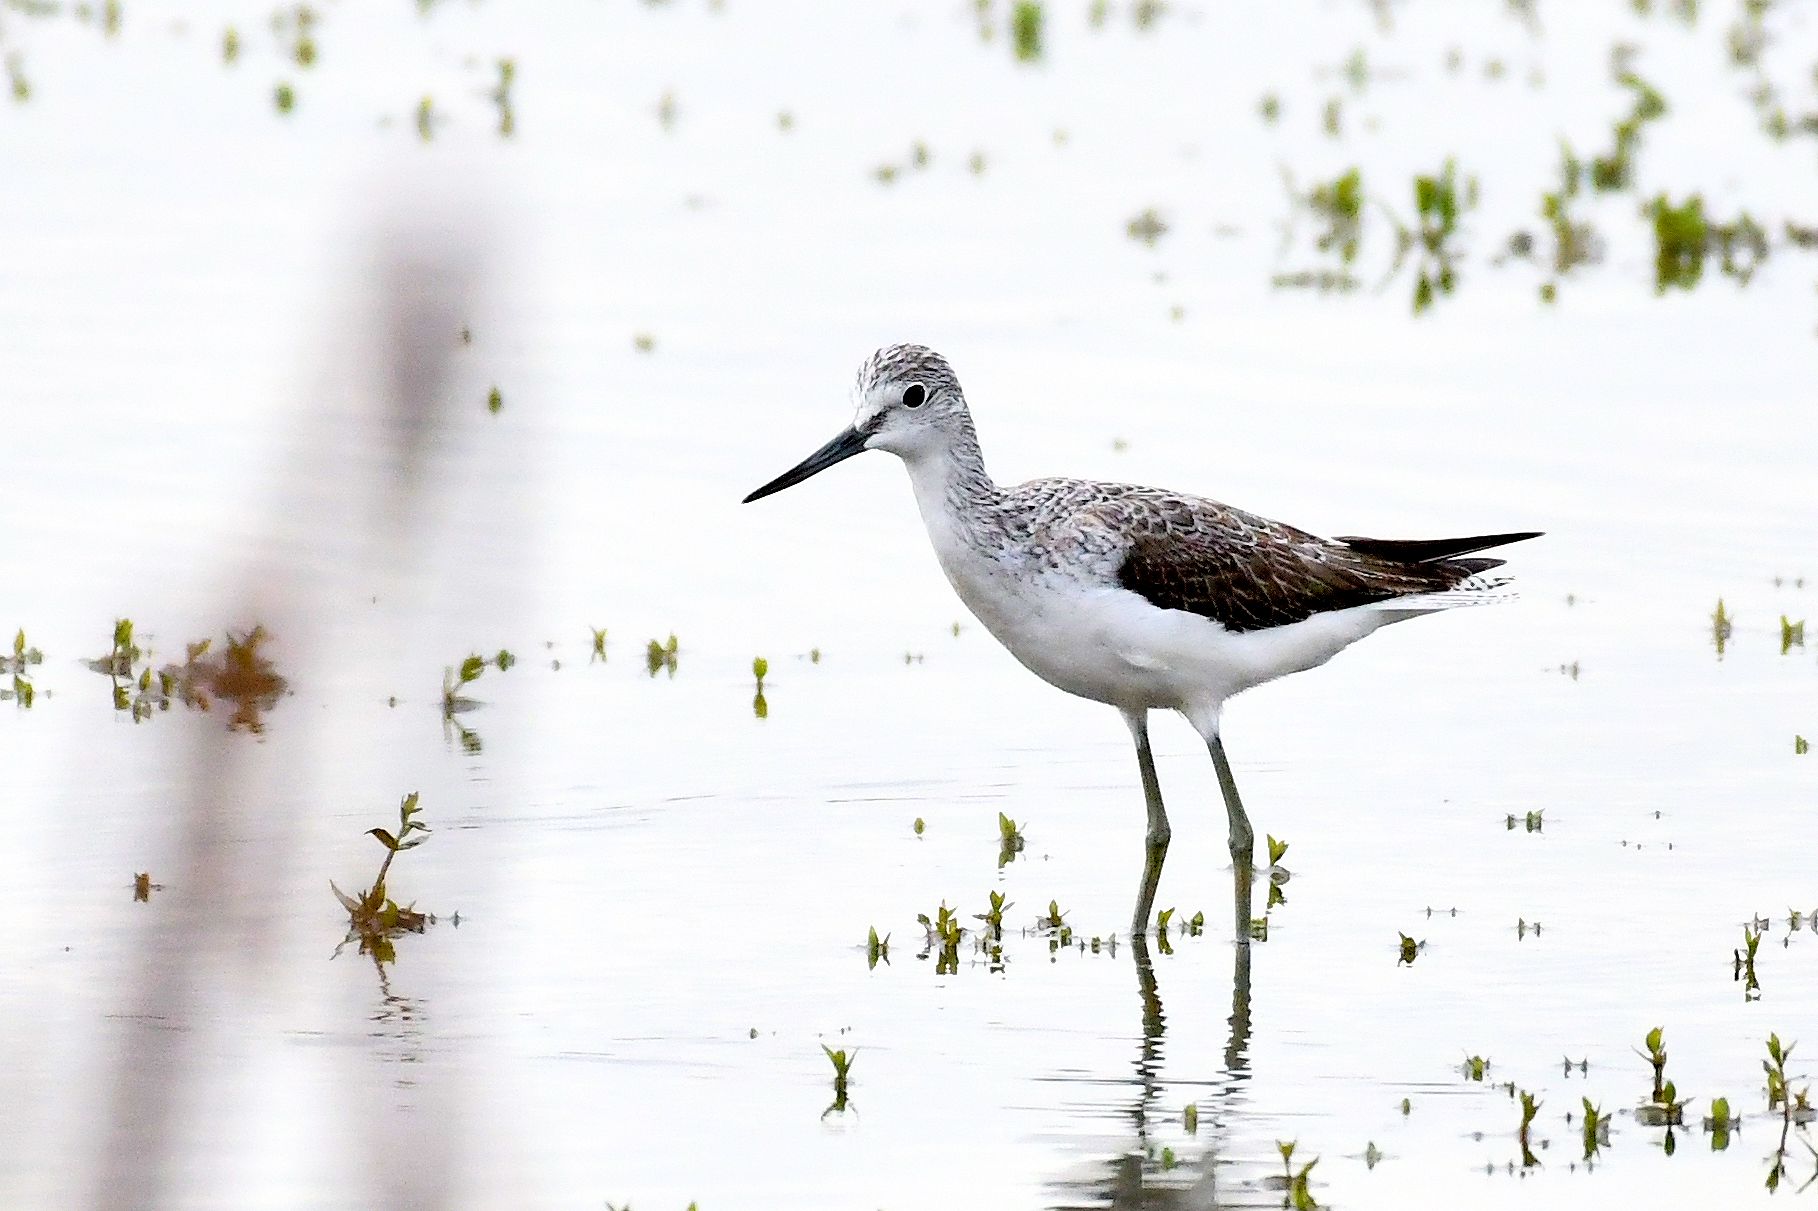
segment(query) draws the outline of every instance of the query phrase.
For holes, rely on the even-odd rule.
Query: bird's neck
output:
[[[968,419],[950,443],[905,459],[922,517],[938,548],[942,539],[957,540],[973,546],[984,546],[1001,527],[1003,495],[986,470],[976,435]]]

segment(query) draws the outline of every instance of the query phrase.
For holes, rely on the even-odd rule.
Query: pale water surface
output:
[[[1612,5],[1541,4],[1538,34],[1500,4],[1368,4],[1172,5],[1146,30],[1125,9],[1049,4],[1042,62],[1016,64],[999,4],[983,41],[971,6],[573,3],[323,7],[316,65],[297,68],[258,8],[126,4],[116,37],[73,18],[1,14],[33,95],[0,115],[0,625],[44,650],[31,709],[3,704],[0,1202],[9,1207],[760,1207],[1283,1206],[1281,1140],[1321,1206],[1770,1206],[1818,1167],[1795,1128],[1779,1193],[1763,1188],[1780,1135],[1759,1065],[1770,1031],[1792,1041],[1795,1089],[1818,1053],[1818,755],[1818,644],[1782,646],[1779,619],[1818,616],[1817,256],[1780,245],[1745,289],[1722,275],[1656,300],[1647,197],[1702,190],[1711,214],[1818,222],[1812,143],[1766,140],[1722,39],[1741,6],[1707,3],[1696,25]],[[1144,828],[1134,760],[1115,714],[1042,686],[962,614],[929,555],[900,469],[873,455],[755,507],[736,502],[845,424],[851,372],[876,344],[926,341],[956,363],[999,479],[1069,472],[1191,489],[1326,532],[1411,536],[1534,528],[1549,536],[1510,551],[1521,600],[1391,628],[1332,664],[1234,702],[1226,740],[1258,830],[1288,840],[1291,877],[1241,972],[1216,781],[1191,729],[1159,719],[1155,739],[1175,837],[1158,904],[1176,907],[1172,950],[1139,962],[1126,935]],[[1324,264],[1285,192],[1361,164],[1369,194],[1411,218],[1411,177],[1451,158],[1480,181],[1454,293],[1417,318],[1375,202],[1353,294],[1273,290],[1273,274]],[[161,665],[190,641],[263,622],[288,688],[256,736],[180,706],[136,723],[89,668],[125,616]],[[1630,104],[1607,67],[1618,41],[1671,107],[1644,135],[1633,191],[1585,200],[1607,250],[1539,303],[1540,269],[1490,262],[1555,181],[1561,137],[1594,150]],[[399,795],[415,789],[434,833],[392,867],[389,890],[439,918],[383,965],[355,952],[329,885],[368,886]],[[1000,962],[963,943],[956,973],[936,974],[916,914],[982,912],[993,889],[1012,900]],[[1813,108],[1814,13],[1781,5],[1767,62]],[[1651,1072],[1634,1050],[1662,1025],[1686,1128],[1642,1126]],[[443,668],[504,647],[520,659],[465,691],[485,705],[443,721]],[[1733,977],[1732,954],[1760,914],[1759,997]],[[1608,1144],[1584,1160],[1580,1097],[1616,1113]],[[498,56],[515,57],[514,136],[496,136]],[[1744,1118],[1722,1152],[1698,1125],[1717,1095]],[[385,409],[400,381],[436,407],[415,431]],[[1525,1165],[1508,1082],[1541,1098]],[[858,1050],[842,1111],[821,1046]],[[1075,943],[1053,951],[1034,919],[1057,900]],[[1000,868],[997,813],[1020,823],[1026,849]],[[676,671],[647,672],[645,642],[674,634]],[[1151,206],[1170,226],[1151,248],[1124,233]],[[1361,47],[1375,75],[1357,92],[1340,69]],[[1719,653],[1710,617],[1721,595],[1735,628]],[[1322,106],[1344,97],[1342,137],[1321,132]],[[867,967],[869,928],[890,936],[889,962]],[[759,719],[750,667],[769,661]]]

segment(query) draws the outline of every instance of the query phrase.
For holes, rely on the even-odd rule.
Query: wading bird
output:
[[[1117,707],[1133,736],[1148,813],[1145,865],[1134,916],[1134,931],[1145,933],[1170,834],[1148,737],[1147,712],[1166,708],[1183,714],[1205,741],[1216,770],[1229,819],[1229,844],[1238,886],[1238,937],[1246,940],[1254,837],[1219,735],[1222,704],[1240,691],[1320,664],[1383,625],[1492,597],[1502,582],[1481,576],[1503,560],[1465,555],[1538,536],[1532,531],[1436,540],[1328,539],[1203,498],[1154,488],[1052,477],[1002,489],[988,475],[961,385],[944,357],[920,345],[894,345],[875,352],[858,373],[856,414],[851,426],[793,468],[746,496],[745,504],[780,491],[866,450],[886,450],[903,458],[937,560],[963,603],[1022,664],[1060,690]]]

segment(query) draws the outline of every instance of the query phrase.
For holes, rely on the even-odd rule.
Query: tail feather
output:
[[[1388,540],[1354,536],[1340,536],[1336,539],[1361,554],[1410,563],[1429,563],[1538,537],[1542,532],[1515,532],[1462,538],[1423,540]],[[1501,565],[1502,560],[1459,560],[1460,564],[1474,565],[1473,572]]]

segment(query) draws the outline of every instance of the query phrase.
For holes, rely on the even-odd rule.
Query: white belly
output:
[[[1175,709],[1214,727],[1220,704],[1232,695],[1277,677],[1316,666],[1395,617],[1366,606],[1319,615],[1288,627],[1233,633],[1212,620],[1183,611],[1157,608],[1135,593],[1050,570],[1032,575],[963,549],[939,552],[944,571],[964,604],[1019,661],[1049,683],[1075,695],[1129,709]]]

